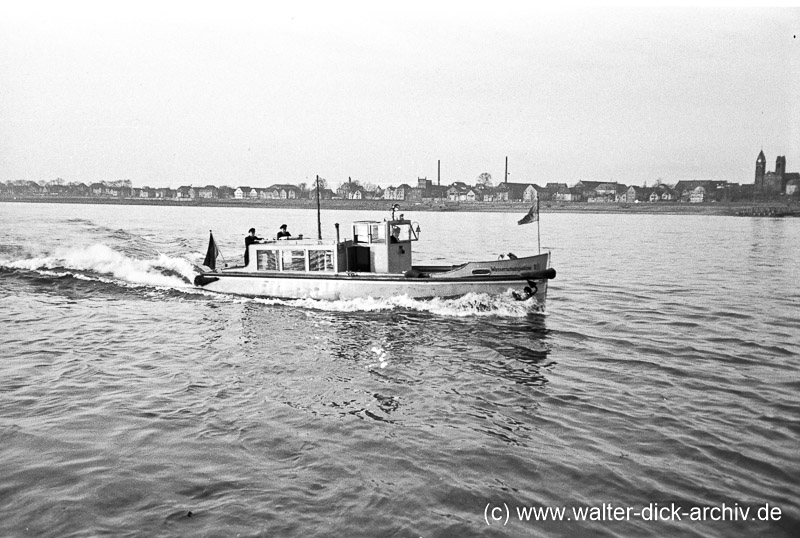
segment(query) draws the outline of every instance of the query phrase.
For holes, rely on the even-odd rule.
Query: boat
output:
[[[419,225],[401,217],[395,219],[393,214],[391,219],[357,221],[352,224],[352,238],[340,239],[337,223],[335,240],[309,239],[302,236],[264,240],[248,245],[248,265],[215,267],[219,251],[210,232],[208,252],[200,274],[195,277],[195,286],[211,291],[229,294],[286,299],[346,300],[365,297],[382,298],[405,295],[417,299],[460,297],[469,293],[506,294],[518,300],[534,299],[542,308],[545,304],[548,280],[555,278],[556,272],[550,265],[550,252],[522,257],[500,255],[499,259],[488,261],[471,261],[450,265],[413,265],[412,245],[421,237]]]

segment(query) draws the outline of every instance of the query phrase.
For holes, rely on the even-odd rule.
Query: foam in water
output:
[[[381,347],[373,346],[370,351],[376,355],[377,362],[368,364],[366,368],[371,369],[378,367],[382,369],[388,365],[387,352]]]
[[[43,272],[43,270],[64,269],[70,271],[80,271],[100,276],[110,276],[119,281],[137,285],[182,288],[190,287],[196,271],[191,263],[181,258],[172,258],[161,253],[157,259],[141,260],[131,258],[102,244],[96,244],[83,249],[58,250],[51,256],[13,261],[0,261],[5,267]]]
[[[272,305],[280,305],[336,312],[370,312],[401,309],[432,313],[437,315],[451,317],[488,316],[509,317],[524,317],[533,312],[542,312],[542,308],[534,298],[523,301],[515,300],[510,293],[499,295],[492,295],[480,293],[468,293],[461,297],[453,298],[414,299],[404,295],[387,298],[377,298],[369,297],[347,300],[327,301],[308,298],[301,299],[237,298],[238,301],[252,301]]]

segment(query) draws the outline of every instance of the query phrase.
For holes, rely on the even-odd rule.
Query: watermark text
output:
[[[604,503],[598,506],[553,507],[549,506],[510,506],[504,502],[496,503],[488,502],[484,510],[484,520],[488,526],[499,525],[505,526],[512,522],[560,522],[581,521],[610,522],[638,520],[655,522],[662,521],[779,521],[782,516],[782,508],[767,503],[757,506],[748,506],[737,503],[723,503],[719,505],[686,506],[675,503],[650,503],[646,506],[634,507]]]

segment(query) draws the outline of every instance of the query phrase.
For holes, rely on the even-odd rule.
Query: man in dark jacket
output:
[[[291,233],[287,231],[287,226],[288,225],[285,224],[281,225],[280,230],[277,235],[277,239],[287,238],[291,237]]]
[[[251,228],[249,231],[249,235],[245,237],[245,246],[244,263],[246,267],[249,263],[249,246],[262,240],[262,238],[256,236],[255,232],[256,232],[255,228]]]

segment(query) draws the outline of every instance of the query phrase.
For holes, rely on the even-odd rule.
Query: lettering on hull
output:
[[[533,266],[501,266],[499,267],[495,266],[491,266],[490,268],[492,272],[521,272],[534,270],[538,270],[538,265],[534,264]]]

